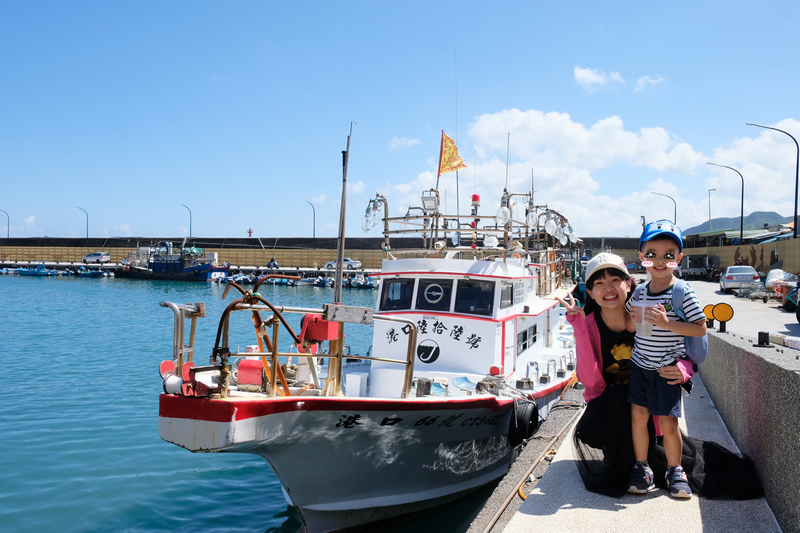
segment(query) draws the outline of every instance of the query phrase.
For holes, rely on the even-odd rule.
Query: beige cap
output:
[[[588,280],[597,270],[611,268],[616,269],[626,274],[628,273],[628,271],[624,261],[621,257],[614,254],[604,252],[593,257],[586,265],[585,278],[583,279]]]

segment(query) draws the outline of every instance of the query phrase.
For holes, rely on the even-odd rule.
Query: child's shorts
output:
[[[629,365],[630,373],[628,399],[630,403],[646,407],[651,415],[660,416],[669,416],[677,418],[681,418],[681,385],[669,385],[668,380],[660,376],[656,370],[649,370],[643,369],[631,361]]]

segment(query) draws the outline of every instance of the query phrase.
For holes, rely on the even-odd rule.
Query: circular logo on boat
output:
[[[436,361],[440,354],[440,349],[438,345],[434,340],[426,339],[419,343],[417,350],[417,356],[422,363],[432,363]]]
[[[425,289],[424,293],[424,297],[427,302],[431,304],[436,304],[442,299],[444,295],[444,291],[440,284],[429,284]]]

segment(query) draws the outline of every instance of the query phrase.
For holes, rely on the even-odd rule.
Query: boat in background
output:
[[[44,263],[40,263],[35,266],[25,267],[20,267],[16,269],[18,274],[24,276],[38,276],[42,277],[53,276],[57,275],[57,271],[54,269],[47,269]]]
[[[180,281],[212,281],[217,278],[227,276],[229,271],[229,265],[219,265],[217,253],[213,252],[205,253],[203,249],[187,245],[185,238],[180,247],[174,247],[171,242],[160,242],[154,246],[140,247],[122,261],[123,267],[116,273],[121,277],[129,278],[163,280]]]
[[[230,452],[258,454],[270,464],[310,533],[358,527],[443,504],[504,477],[521,446],[533,435],[567,388],[575,382],[571,332],[556,297],[565,297],[571,288],[562,254],[575,239],[564,217],[546,206],[534,206],[532,193],[503,193],[503,205],[497,215],[479,215],[480,199],[474,195],[471,215],[446,215],[439,212],[438,191],[431,189],[423,194],[423,206],[400,218],[384,217],[384,258],[375,307],[357,307],[331,303],[320,309],[286,307],[268,302],[258,292],[260,279],[250,291],[234,283],[227,285],[242,294],[226,308],[218,323],[215,346],[205,349],[210,359],[203,361],[194,340],[198,319],[206,316],[204,303],[160,303],[173,311],[173,354],[160,367],[164,389],[159,399],[159,435],[165,440],[194,452]],[[367,355],[344,354],[344,328],[371,327],[373,344]],[[391,237],[408,235],[411,227],[419,230],[419,247],[412,249],[392,249]],[[233,336],[243,323],[255,326],[256,349],[239,352],[235,347],[255,344]],[[508,206],[516,195],[527,200],[526,217],[514,221]],[[378,196],[369,203],[372,210],[390,212],[385,198]],[[288,317],[302,315],[300,331],[292,329]]]

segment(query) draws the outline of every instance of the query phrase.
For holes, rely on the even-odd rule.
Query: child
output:
[[[630,476],[628,492],[645,493],[654,488],[653,474],[647,462],[649,439],[647,426],[650,415],[656,417],[663,435],[663,443],[668,466],[666,481],[672,497],[691,499],[691,489],[681,465],[682,439],[678,422],[681,412],[681,387],[661,377],[658,371],[660,367],[674,364],[685,357],[684,336],[703,336],[706,332],[705,316],[693,290],[686,286],[682,310],[687,321],[682,321],[672,307],[672,288],[677,279],[673,273],[682,257],[682,231],[669,221],[661,220],[647,225],[642,233],[639,244],[639,256],[650,277],[641,298],[654,304],[656,307],[635,307],[627,325],[629,331],[635,331],[635,323],[643,312],[645,321],[653,324],[652,336],[636,335],[631,356],[629,392],[628,399],[631,405],[632,438],[636,462]]]

